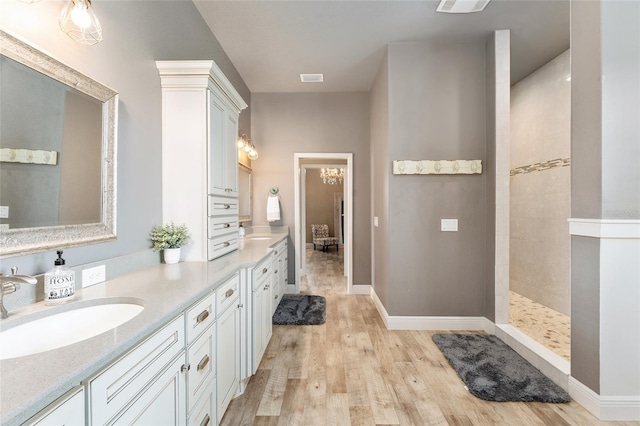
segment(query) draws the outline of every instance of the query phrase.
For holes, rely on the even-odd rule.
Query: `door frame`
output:
[[[300,293],[300,279],[305,273],[305,265],[306,235],[304,235],[303,219],[304,211],[303,205],[304,199],[305,166],[312,166],[312,164],[301,164],[301,160],[318,160],[316,167],[321,169],[326,161],[325,168],[331,160],[346,160],[345,169],[344,187],[345,201],[345,224],[344,257],[344,269],[347,280],[347,292],[352,294],[353,286],[353,265],[352,261],[353,255],[353,153],[294,153],[294,196],[295,218],[294,236],[295,256],[295,292]]]

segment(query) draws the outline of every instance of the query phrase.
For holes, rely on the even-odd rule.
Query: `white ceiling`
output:
[[[449,14],[435,13],[438,1],[328,1],[324,0],[308,1],[240,1],[194,0],[196,6],[248,86],[251,92],[290,92],[369,91],[383,57],[385,46],[390,43],[419,41],[452,42],[485,39],[495,29],[510,29],[512,38],[512,82],[516,82],[558,55],[569,47],[569,0],[492,0],[483,12],[471,14]],[[299,73],[324,73],[324,83],[300,83]]]

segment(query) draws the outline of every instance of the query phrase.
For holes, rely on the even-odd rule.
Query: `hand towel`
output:
[[[279,196],[275,195],[269,195],[267,205],[267,221],[272,222],[277,221],[281,219],[280,210],[279,200]]]

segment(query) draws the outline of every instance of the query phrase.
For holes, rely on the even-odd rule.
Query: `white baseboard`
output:
[[[285,294],[297,294],[298,292],[296,289],[296,285],[294,284],[287,284],[287,285],[285,289]]]
[[[370,295],[372,290],[371,285],[352,285],[350,289],[349,290],[349,294],[366,295]]]
[[[569,377],[569,393],[572,398],[595,416],[601,420],[636,421],[640,421],[640,396],[622,397],[615,397],[601,396],[583,384],[573,377]]]
[[[378,297],[373,288],[371,288],[371,296],[378,311],[387,329],[392,330],[481,330],[491,334],[494,332],[494,326],[492,322],[484,317],[457,317],[417,316],[389,316],[385,308]]]

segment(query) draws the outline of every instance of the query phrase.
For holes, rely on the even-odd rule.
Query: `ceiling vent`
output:
[[[479,12],[483,10],[489,2],[489,0],[441,0],[436,10],[437,12],[448,13],[468,13]]]
[[[300,76],[301,82],[306,83],[319,83],[323,82],[323,74],[300,74]]]

